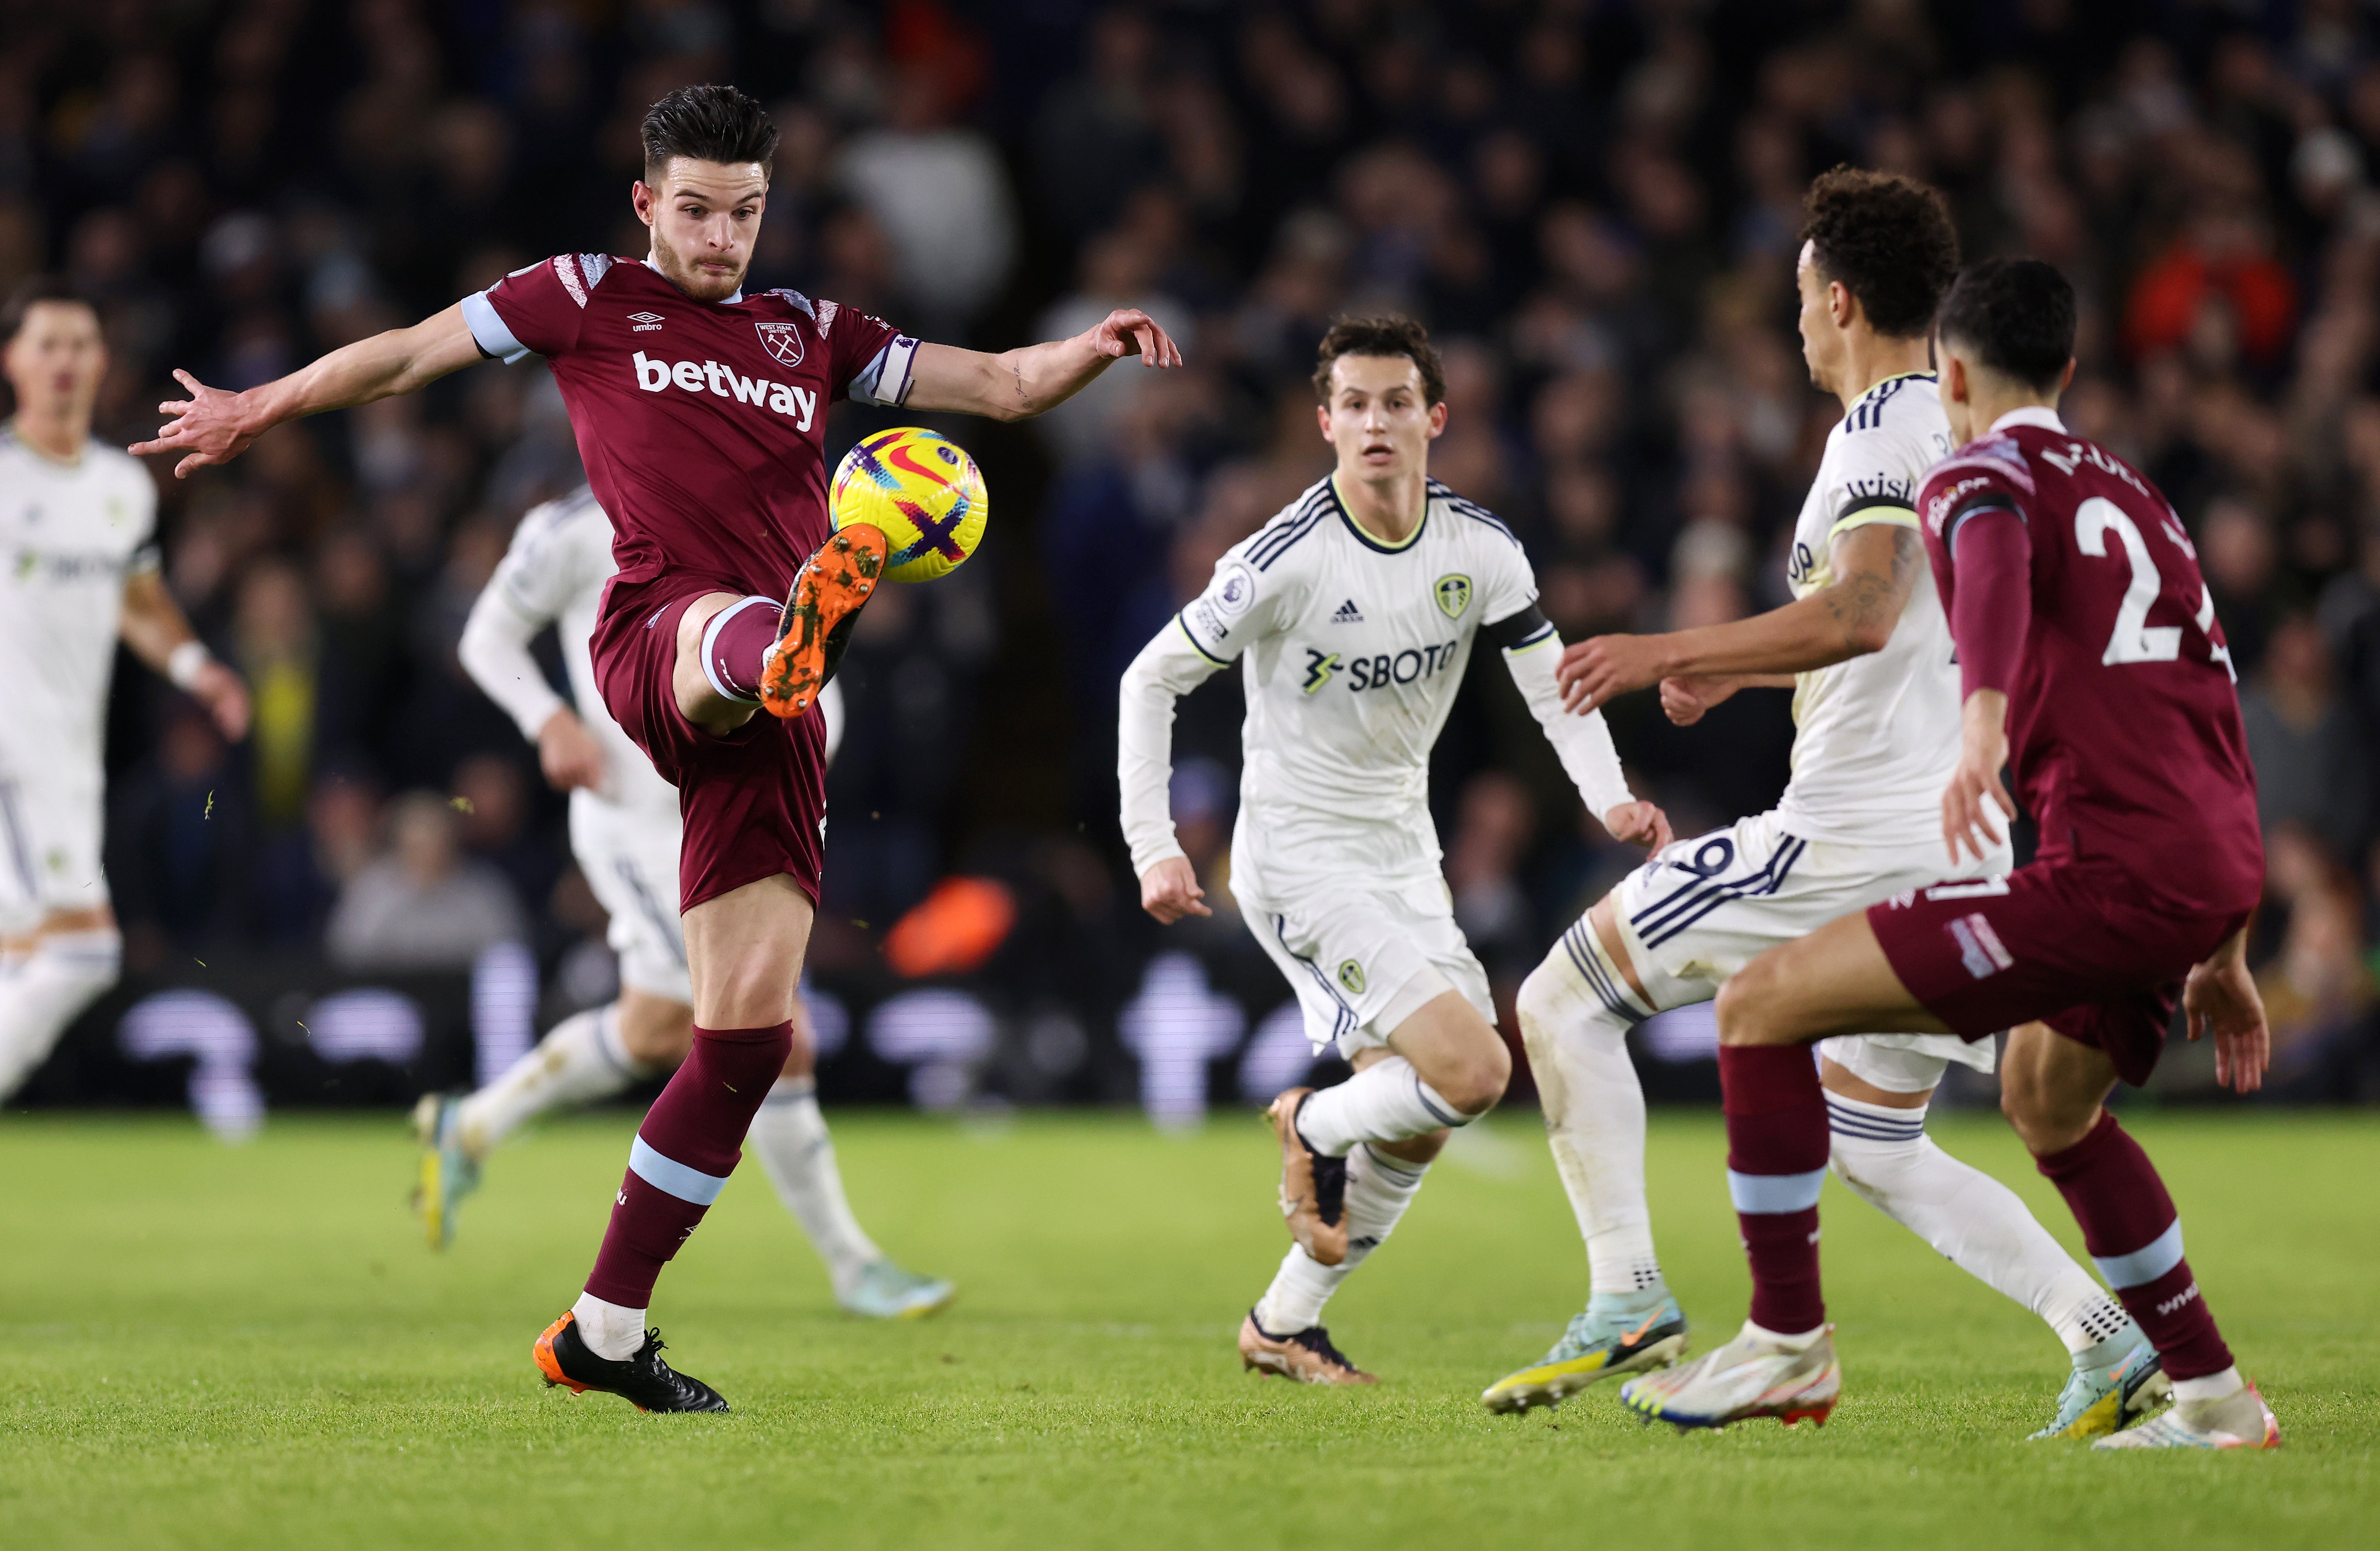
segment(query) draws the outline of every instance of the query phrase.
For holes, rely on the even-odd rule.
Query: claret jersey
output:
[[[2246,912],[2259,897],[2264,867],[2253,778],[2227,645],[2188,535],[2163,495],[2120,458],[2067,431],[2053,411],[2039,406],[2017,410],[1931,472],[1922,493],[1924,532],[1943,599],[1957,597],[1956,536],[1962,522],[1986,508],[2011,511],[2023,521],[2031,557],[2032,614],[2016,678],[2009,692],[2008,732],[2015,794],[2038,825],[2042,857],[2111,860],[2124,866],[2150,893],[2188,910]]]
[[[1959,680],[1946,618],[1929,577],[1921,575],[1884,649],[1797,675],[1791,780],[1778,810],[1787,830],[1801,839],[1861,844],[1939,845],[1939,796],[1955,766],[1959,745]],[[1914,528],[1916,494],[1928,467],[1949,452],[1949,433],[1931,373],[1888,377],[1868,389],[1829,434],[1819,471],[1795,526],[1787,577],[1797,599],[1832,584],[1831,546],[1842,533],[1878,522]]]
[[[710,303],[695,300],[642,261],[565,253],[516,272],[461,305],[480,348],[510,361],[533,352],[546,357],[565,400],[589,481],[614,528],[617,574],[603,610],[602,636],[632,625],[667,598],[647,600],[650,585],[667,574],[669,597],[707,589],[783,596],[802,563],[830,534],[824,444],[826,409],[837,398],[895,406],[906,399],[917,341],[879,319],[784,289]]]

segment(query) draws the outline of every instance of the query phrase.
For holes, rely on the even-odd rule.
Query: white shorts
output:
[[[595,799],[573,800],[570,826],[572,849],[589,885],[609,915],[607,939],[617,959],[622,986],[689,1006],[693,1000],[678,903],[681,825],[675,816],[626,812]]]
[[[1492,1024],[1496,1016],[1488,977],[1453,919],[1451,894],[1441,880],[1427,879],[1393,889],[1350,888],[1284,902],[1261,901],[1242,893],[1238,900],[1250,930],[1288,979],[1303,1010],[1306,1035],[1318,1052],[1334,1044],[1342,1057],[1387,1044],[1387,1035],[1421,1005],[1450,988],[1458,991]]]
[[[100,908],[110,903],[102,866],[104,774],[98,765],[61,760],[23,769],[0,769],[0,933],[26,933],[53,913]]]
[[[1715,998],[1719,985],[1759,953],[1894,895],[1952,878],[1989,877],[2009,870],[2011,859],[2004,847],[1982,863],[1953,869],[1940,842],[1919,847],[1861,846],[1804,841],[1787,833],[1773,811],[1662,849],[1624,879],[1616,891],[1621,934],[1657,1009],[1665,1010]],[[1921,1092],[1937,1085],[1951,1061],[1989,1072],[1995,1063],[1992,1041],[1968,1042],[1954,1036],[1894,1034],[1835,1036],[1818,1042],[1820,1052],[1876,1086],[1897,1092]]]

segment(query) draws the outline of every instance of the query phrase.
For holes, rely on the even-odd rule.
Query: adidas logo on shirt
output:
[[[1349,599],[1331,615],[1331,624],[1362,623],[1364,616],[1354,601]]]

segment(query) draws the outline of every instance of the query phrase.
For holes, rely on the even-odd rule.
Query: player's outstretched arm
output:
[[[1095,327],[1070,338],[993,354],[924,343],[916,351],[908,408],[965,412],[1011,422],[1041,414],[1075,394],[1115,361],[1136,354],[1147,367],[1172,368],[1184,364],[1180,348],[1145,311],[1118,309]]]
[[[1914,527],[1879,520],[1848,530],[1834,539],[1829,557],[1834,578],[1828,586],[1779,609],[1729,624],[1651,636],[1615,635],[1593,637],[1566,648],[1559,673],[1566,704],[1572,711],[1598,708],[1618,696],[1672,679],[1733,679],[1726,694],[1766,677],[1810,672],[1884,648],[1926,564],[1923,541]]]
[[[134,654],[206,707],[225,738],[237,742],[247,735],[252,711],[245,685],[237,673],[212,656],[192,630],[158,572],[145,569],[127,578],[118,634]]]
[[[128,448],[134,454],[179,454],[175,476],[185,479],[194,468],[230,462],[267,430],[285,421],[411,392],[485,357],[472,336],[458,303],[411,327],[387,331],[335,350],[287,376],[237,394],[207,386],[184,370],[173,373],[192,396],[161,403],[159,412],[172,418],[155,439]]]
[[[2217,1084],[2245,1094],[2258,1090],[2269,1064],[2269,1030],[2260,994],[2246,962],[2247,927],[2243,925],[2212,957],[2189,971],[2183,999],[2188,1037],[2194,1041],[2211,1033],[2216,1041]]]

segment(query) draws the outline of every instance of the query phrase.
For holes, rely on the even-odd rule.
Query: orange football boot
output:
[[[804,716],[832,675],[849,636],[849,626],[878,585],[890,551],[889,539],[880,527],[862,522],[835,531],[804,564],[789,593],[781,616],[781,636],[763,660],[760,703],[772,714],[787,721]]]

